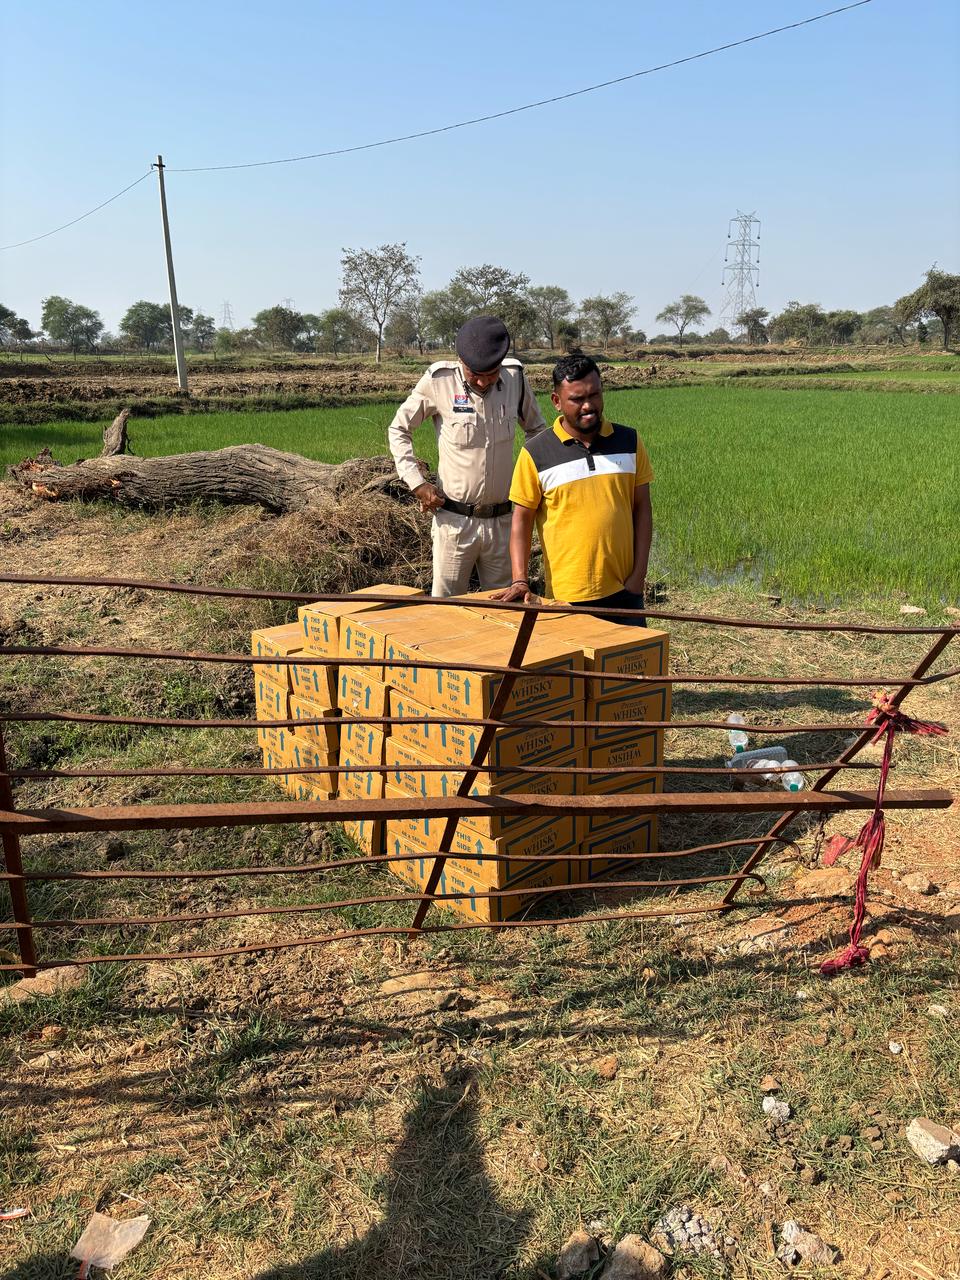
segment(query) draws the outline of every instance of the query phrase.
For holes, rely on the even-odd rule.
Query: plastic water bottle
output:
[[[780,775],[775,772],[781,763],[777,760],[768,758],[753,761],[749,767],[751,771],[759,775],[760,780],[768,784],[778,784]]]
[[[784,766],[792,771],[779,775],[782,787],[789,791],[799,791],[805,789],[806,779],[800,770],[798,762],[788,759],[783,762]]]
[[[785,748],[779,745],[775,745],[748,751],[739,752],[726,762],[728,769],[743,769],[752,768],[754,760],[762,760],[770,764],[774,762],[780,764],[787,760],[787,753]]]
[[[734,728],[729,731],[728,735],[730,743],[735,753],[742,752],[747,746],[749,739],[747,734],[742,729]],[[731,713],[727,718],[726,724],[737,726],[742,725],[746,723],[745,718],[739,713]]]

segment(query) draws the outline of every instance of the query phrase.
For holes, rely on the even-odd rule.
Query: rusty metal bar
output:
[[[537,619],[537,613],[533,611],[524,614],[514,640],[509,659],[509,667],[515,669],[502,677],[490,709],[491,719],[498,720],[502,717],[515,684]],[[414,915],[412,931],[419,930],[430,905],[430,896],[434,894],[439,881],[459,823],[460,814],[451,814],[447,819],[441,838],[438,857],[434,861],[424,891],[424,895]],[[461,779],[457,789],[456,796],[466,798],[493,744],[496,730],[488,725],[482,731],[470,764]]]
[[[944,651],[958,632],[958,627],[953,627],[941,635],[913,670],[911,681],[903,682],[890,700],[895,707],[899,707],[914,687],[912,680],[924,675]],[[877,731],[871,727],[861,731],[856,740],[840,756],[837,765],[831,767],[814,782],[810,794],[817,794],[824,787],[873,740]],[[767,842],[786,828],[799,815],[800,809],[783,813],[771,826],[763,840],[748,858],[742,869],[744,874],[751,872],[762,860],[768,852]],[[732,906],[741,886],[735,882],[725,895],[724,902],[728,907]],[[884,808],[888,807],[884,798]]]
[[[0,931],[39,929],[138,927],[151,925],[191,923],[248,917],[306,914],[356,907],[422,901],[423,891],[417,889],[384,895],[368,896],[320,903],[244,908],[198,913],[185,913],[138,917],[117,917],[33,920],[32,925],[0,921]],[[526,889],[522,886],[499,888],[485,887],[470,893],[458,892],[433,892],[429,902],[442,904],[447,901],[494,900],[526,894],[554,895],[587,890],[601,891],[613,889],[673,889],[736,880],[741,872],[678,879],[636,880],[598,880],[581,883],[538,886]],[[748,877],[765,888],[765,882],[758,873],[748,873]]]
[[[233,877],[316,874],[360,867],[376,869],[397,861],[409,861],[408,854],[375,855],[340,858],[324,862],[263,866],[246,866],[184,871],[156,870],[105,870],[25,872],[23,879],[41,881],[106,880],[163,880],[188,881],[206,879],[229,879]],[[744,837],[667,851],[661,850],[635,852],[629,855],[629,861],[663,861],[686,858],[702,853],[752,845],[757,842],[757,837]],[[553,862],[594,861],[608,856],[604,854],[559,853],[525,854],[511,853],[487,853],[484,860],[496,862]],[[767,837],[770,842],[789,845],[796,843],[789,837]],[[440,851],[427,850],[425,857],[437,857]],[[0,872],[0,880],[10,878]]]
[[[309,717],[266,720],[224,719],[196,719],[149,717],[127,717],[95,713],[36,711],[0,712],[0,723],[53,722],[81,723],[150,728],[178,728],[253,729],[277,727],[321,726],[345,722],[337,717]],[[418,718],[418,725],[448,725],[454,721],[461,726],[513,729],[566,728],[609,728],[614,723],[622,730],[637,728],[675,730],[708,728],[729,731],[731,725],[725,720],[619,720],[615,722],[599,720],[503,719],[454,717],[448,715]],[[737,726],[752,734],[839,733],[848,734],[861,727],[853,722],[838,723],[754,725],[746,724]],[[409,717],[354,717],[346,717],[368,727],[412,723]]]
[[[523,794],[479,796],[424,797],[406,796],[389,799],[340,799],[325,801],[258,802],[127,806],[94,806],[86,808],[0,810],[0,831],[22,836],[90,831],[175,830],[331,821],[365,819],[418,818],[427,815],[445,819],[543,816],[586,813],[646,816],[656,814],[789,812],[862,810],[874,808],[875,795],[869,792],[808,790],[796,792],[672,792],[568,796]],[[884,802],[888,809],[949,808],[954,801],[951,793],[943,789],[912,789],[888,792]],[[441,841],[440,852],[447,854]]]
[[[247,944],[229,948],[169,953],[164,952],[86,956],[58,959],[38,964],[40,969],[69,965],[86,965],[108,963],[209,959],[262,951],[267,952],[322,945],[355,938],[379,936],[410,936],[410,925],[398,926],[375,926],[338,932],[313,938]],[[528,929],[574,925],[578,926],[609,922],[721,912],[728,909],[722,901],[685,905],[676,900],[669,908],[627,912],[613,912],[583,916],[562,917],[537,920],[511,920],[499,922],[469,921],[421,926],[419,933],[434,934],[462,931]],[[0,971],[23,971],[23,965],[0,964]],[[529,891],[531,896],[539,896],[541,889]]]
[[[345,602],[356,597],[349,593],[299,593],[216,587],[124,578],[95,578],[57,575],[35,576],[0,572],[0,582],[23,585],[51,585],[127,589],[251,600],[283,601],[301,604]],[[946,628],[933,626],[891,626],[850,623],[807,623],[795,621],[774,621],[662,611],[644,608],[645,617],[678,622],[688,622],[737,628],[860,634],[926,635],[942,634]],[[481,607],[485,609],[553,613],[590,614],[590,609],[562,604],[526,604],[465,597],[436,598],[425,596],[403,596],[363,592],[363,598],[371,602],[405,606],[412,604],[465,607]],[[634,618],[637,610],[605,608],[603,613]]]
[[[17,925],[17,942],[25,976],[33,977],[37,970],[37,959],[31,923],[31,918],[24,876],[20,840],[16,832],[3,831],[0,840],[2,846],[5,877],[7,882],[13,918]],[[15,805],[10,778],[5,776],[7,765],[2,726],[0,726],[0,770],[4,771],[0,776],[0,806],[13,812]]]
[[[271,777],[289,775],[332,774],[367,772],[385,774],[397,771],[397,765],[369,764],[360,768],[356,765],[252,767],[199,767],[135,768],[102,770],[84,769],[16,769],[4,772],[0,769],[0,776],[17,780],[92,779],[183,777]],[[656,775],[687,774],[725,776],[734,781],[751,781],[751,771],[734,769],[727,766],[659,766],[634,764],[601,768],[593,766],[565,766],[485,765],[476,767],[476,772],[491,775],[500,773],[542,776],[601,774],[607,776],[646,774]],[[846,770],[879,771],[880,764],[865,761],[843,764],[838,761],[804,764],[801,771],[808,773],[833,767]],[[433,772],[454,773],[467,767],[463,764],[424,763],[417,765],[416,772]],[[795,771],[796,766],[791,764],[765,768],[764,773],[783,773]]]
[[[70,645],[50,646],[9,646],[0,646],[0,657],[61,656],[88,658],[101,657],[159,661],[194,662],[255,666],[288,666],[303,665],[329,667],[344,665],[360,667],[442,670],[449,669],[449,663],[427,659],[388,661],[383,658],[352,658],[345,665],[342,659],[303,654],[288,656],[271,656],[267,664],[263,655],[229,654],[200,651],[154,650],[115,647]],[[874,674],[852,678],[836,677],[809,677],[795,678],[746,675],[718,676],[696,673],[648,676],[598,672],[560,667],[539,667],[533,672],[522,672],[528,676],[559,675],[586,682],[591,680],[651,687],[682,684],[747,685],[790,687],[871,687],[903,680],[900,676]],[[509,674],[510,666],[478,663],[452,668],[485,674]],[[960,668],[927,679],[911,680],[907,684],[924,684],[954,677],[960,673]]]

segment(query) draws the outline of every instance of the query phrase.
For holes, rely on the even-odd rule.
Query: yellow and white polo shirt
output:
[[[572,602],[599,599],[621,590],[634,565],[633,501],[635,489],[654,479],[648,454],[635,429],[604,420],[596,437],[588,446],[566,433],[559,416],[551,430],[545,430],[523,445],[515,466],[510,493],[511,502],[537,512],[536,523],[544,555],[547,596]]]

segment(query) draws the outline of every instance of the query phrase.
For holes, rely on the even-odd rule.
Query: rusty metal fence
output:
[[[874,809],[874,790],[826,790],[842,771],[876,772],[878,765],[856,759],[873,735],[864,728],[836,758],[802,766],[804,774],[818,774],[809,789],[797,792],[701,791],[548,796],[531,793],[470,796],[477,776],[499,772],[487,759],[498,728],[551,728],[561,723],[545,717],[504,717],[540,613],[577,612],[566,606],[504,604],[471,598],[404,597],[403,604],[503,609],[521,615],[508,662],[501,666],[470,662],[468,670],[500,677],[489,716],[458,721],[480,730],[476,749],[454,796],[442,797],[269,801],[26,809],[15,803],[14,783],[60,779],[263,777],[316,773],[316,765],[271,767],[19,768],[7,758],[3,727],[35,721],[145,728],[247,730],[304,726],[318,721],[141,717],[19,707],[0,712],[0,829],[11,918],[0,929],[15,933],[21,962],[0,964],[0,970],[28,975],[52,965],[205,958],[317,945],[348,938],[484,929],[517,929],[727,911],[747,881],[762,881],[757,869],[772,847],[790,842],[785,831],[799,815]],[[46,882],[97,880],[189,881],[215,878],[321,875],[349,868],[378,868],[404,859],[388,853],[282,865],[192,869],[31,870],[24,860],[23,840],[50,834],[250,827],[270,824],[331,823],[426,816],[445,820],[437,848],[424,854],[433,867],[423,888],[337,900],[187,913],[63,919],[34,917],[30,909],[29,886]],[[474,817],[605,814],[629,816],[764,813],[778,815],[764,834],[631,855],[631,861],[666,863],[716,852],[750,850],[742,863],[728,872],[682,877],[589,879],[586,883],[536,887],[537,898],[586,890],[684,890],[712,883],[724,886],[722,896],[705,901],[670,898],[668,905],[532,919],[425,922],[430,907],[463,895],[437,891],[460,819]],[[136,928],[164,924],[193,924],[238,917],[308,915],[387,903],[411,903],[411,923],[333,930],[323,934],[188,951],[37,956],[36,935],[58,930]],[[893,687],[892,704],[898,707],[915,688],[956,676],[960,670],[932,670],[959,628],[775,621],[650,610],[648,619],[720,628],[929,637],[931,646],[909,675],[886,672],[851,677],[792,677],[691,672],[638,676],[539,667],[539,673],[626,684],[852,688]],[[355,596],[272,592],[131,579],[0,574],[0,582],[29,586],[116,588],[300,605],[351,601]],[[0,645],[0,659],[63,657],[250,666],[264,659],[245,654],[99,646]],[[887,790],[885,809],[944,808],[953,800],[943,789]],[[710,775],[731,778],[727,766],[633,765],[604,769],[608,775]],[[744,724],[753,735],[850,734],[853,723]],[[641,726],[671,734],[704,729],[729,730],[726,720],[620,721],[624,730]],[[596,766],[506,765],[502,771],[524,775],[598,773]],[[584,860],[584,855],[551,853],[489,855],[520,862]],[[271,664],[333,666],[340,660],[303,654],[270,658]],[[387,730],[399,716],[356,717],[360,723]],[[448,664],[410,659],[401,665],[435,671]],[[602,720],[563,720],[565,728],[598,728]],[[476,897],[499,898],[517,894],[516,888],[489,889]],[[391,666],[382,659],[350,658],[351,666]],[[397,597],[365,592],[365,601],[397,604]],[[364,765],[364,772],[388,774],[394,766]],[[449,714],[421,719],[424,725],[449,723]],[[323,772],[345,773],[341,764]],[[440,763],[423,768],[450,771]],[[604,610],[612,617],[630,611]]]

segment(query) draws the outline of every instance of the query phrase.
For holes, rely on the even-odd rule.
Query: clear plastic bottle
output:
[[[787,753],[785,748],[779,745],[774,745],[747,751],[737,752],[727,763],[727,768],[740,770],[753,767],[753,761],[758,760],[780,764],[787,759]]]
[[[747,747],[749,740],[748,735],[742,729],[735,727],[728,732],[729,741],[735,753],[742,752]],[[736,712],[730,714],[727,718],[726,723],[733,726],[739,726],[746,723],[744,716]]]
[[[804,775],[800,770],[798,762],[788,759],[783,762],[783,767],[791,770],[779,775],[780,783],[785,790],[792,791],[799,791],[806,788],[806,780]]]

